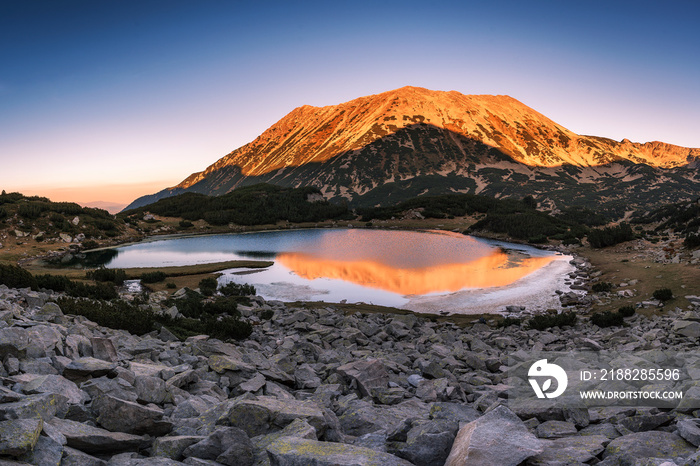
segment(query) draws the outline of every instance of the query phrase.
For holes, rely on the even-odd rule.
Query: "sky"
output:
[[[318,2],[308,1],[118,0],[0,1],[0,189],[83,203],[127,204],[135,198],[174,185],[253,139],[298,105],[331,105],[409,85],[468,94],[508,94],[576,133],[643,142],[657,140],[688,147],[700,147],[700,35],[697,31],[700,3],[691,1],[484,1]]]

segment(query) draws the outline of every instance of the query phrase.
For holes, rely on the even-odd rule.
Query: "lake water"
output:
[[[516,288],[534,277],[548,294],[553,294],[541,280],[552,282],[551,272],[556,274],[558,289],[564,267],[553,268],[547,275],[541,272],[554,262],[560,262],[569,257],[531,247],[481,239],[456,233],[439,231],[410,231],[359,229],[306,229],[172,238],[145,242],[116,248],[116,254],[106,266],[113,268],[175,266],[243,259],[272,260],[275,264],[265,269],[233,269],[225,271],[218,281],[253,284],[260,295],[267,299],[339,302],[361,302],[423,311],[465,312],[478,304],[485,294]]]

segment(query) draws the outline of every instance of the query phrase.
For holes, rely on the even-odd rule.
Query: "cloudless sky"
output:
[[[79,202],[103,200],[124,203],[175,184],[250,141],[298,105],[330,105],[408,85],[473,94],[508,94],[575,132],[641,142],[657,140],[688,147],[700,147],[700,35],[697,29],[700,7],[697,1],[465,1],[320,2],[306,1],[116,0],[0,1],[0,188]]]

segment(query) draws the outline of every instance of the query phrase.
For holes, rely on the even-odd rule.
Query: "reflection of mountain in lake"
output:
[[[415,268],[400,268],[373,260],[362,260],[350,261],[322,258],[315,255],[300,253],[285,253],[277,255],[277,261],[301,277],[310,280],[321,278],[338,279],[369,287],[406,295],[417,295],[441,292],[452,292],[467,288],[482,288],[508,285],[553,261],[555,256],[535,257],[523,259],[517,266],[512,266],[508,256],[499,249],[489,255],[461,263],[447,263]]]

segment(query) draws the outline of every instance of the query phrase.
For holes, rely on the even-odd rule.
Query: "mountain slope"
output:
[[[509,96],[472,96],[405,86],[396,90],[356,99],[339,105],[323,107],[302,106],[294,110],[251,142],[225,156],[202,172],[193,174],[177,186],[137,200],[127,208],[139,207],[168,196],[188,191],[221,195],[239,186],[265,182],[288,186],[312,185],[319,188],[327,198],[343,198],[355,203],[371,203],[392,183],[394,192],[401,186],[415,190],[420,186],[432,194],[439,190],[504,194],[497,186],[503,182],[515,182],[522,192],[544,194],[548,188],[537,182],[538,178],[564,175],[574,183],[591,182],[611,177],[620,180],[645,178],[641,183],[646,191],[667,172],[688,171],[692,180],[698,173],[692,168],[700,156],[700,149],[689,149],[658,142],[641,144],[576,134]],[[638,176],[633,168],[636,163],[652,168],[653,176]],[[681,182],[680,195],[693,189]]]

